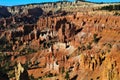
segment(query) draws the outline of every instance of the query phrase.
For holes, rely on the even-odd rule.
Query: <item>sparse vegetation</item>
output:
[[[34,76],[32,75],[30,75],[29,78],[31,80],[35,80]]]
[[[120,16],[120,13],[119,12],[115,12],[114,15],[119,16]]]
[[[29,54],[37,52],[35,49],[29,48],[24,48],[24,49],[20,51],[23,52],[24,52]]]
[[[69,72],[67,70],[65,77],[66,80],[69,80]]]
[[[116,10],[120,10],[120,4],[118,5],[111,5],[105,6],[99,9],[102,10],[110,10],[108,11]]]
[[[94,34],[93,37],[94,44],[95,42],[97,44],[100,39],[100,37],[97,37],[97,34]]]
[[[45,76],[47,77],[51,77],[55,76],[51,73],[50,73]]]
[[[10,80],[20,73],[18,68],[20,67],[15,64],[19,63],[21,67],[21,72],[26,73],[21,76],[21,80],[25,79],[23,77],[29,77],[30,80],[41,80],[47,79],[54,80],[52,79],[61,80],[75,80],[79,78],[86,79],[92,79],[90,80],[99,79],[108,79],[103,74],[103,69],[106,73],[106,68],[113,70],[112,72],[116,75],[116,74],[120,73],[118,70],[119,60],[119,42],[120,44],[119,35],[119,16],[113,16],[116,15],[120,15],[119,8],[120,10],[120,5],[109,4],[97,4],[86,2],[80,2],[86,0],[76,0],[76,2],[70,2],[66,0],[61,0],[60,2],[43,4],[38,7],[37,4],[33,5],[33,4],[22,6],[16,6],[7,8],[9,12],[16,13],[10,17],[0,19],[0,52],[1,50],[0,57],[0,72],[8,73]],[[36,9],[42,7],[42,12],[41,16],[36,16],[40,13],[35,14],[33,13],[41,9]],[[100,6],[104,6],[101,9],[97,10]],[[90,73],[98,73],[95,75]],[[105,7],[104,5],[109,5]],[[0,13],[0,18],[2,16]],[[107,75],[112,75],[111,73]],[[35,10],[34,12],[33,6]],[[113,75],[110,79],[112,79]],[[1,78],[0,76],[0,80],[2,80]],[[110,14],[107,16],[105,15]],[[50,11],[49,9],[50,6]]]
[[[0,30],[6,29],[5,28],[5,26],[1,25],[0,26]]]
[[[10,68],[10,64],[11,64],[9,60],[10,58],[10,56],[9,56],[4,53],[0,53],[0,72],[4,72],[5,73],[10,72],[8,71],[12,68]]]
[[[92,47],[90,42],[87,46],[87,49],[91,49]]]

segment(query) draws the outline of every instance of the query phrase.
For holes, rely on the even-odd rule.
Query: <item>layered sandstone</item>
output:
[[[14,80],[15,76],[19,79],[23,80],[23,79],[27,80],[29,75],[29,79],[34,79],[32,78],[47,80],[57,80],[55,79],[62,80],[66,79],[75,80],[119,80],[120,78],[120,73],[119,75],[120,69],[119,70],[120,61],[119,63],[120,54],[119,56],[120,50],[120,16],[101,14],[94,14],[90,12],[73,12],[73,13],[62,11],[56,14],[50,14],[41,15],[45,12],[41,12],[42,9],[37,8],[33,9],[30,8],[26,14],[18,15],[13,16],[8,18],[1,18],[0,21],[0,26],[1,24],[0,31],[0,50],[2,54],[0,55],[1,59],[1,63],[0,65],[3,70],[5,65],[5,70],[8,70],[9,79]],[[38,13],[36,10],[40,10]],[[16,63],[18,64],[20,65],[16,66]],[[25,74],[21,74],[25,72]],[[26,76],[27,79],[24,78]],[[34,13],[35,15],[32,14]],[[11,75],[14,74],[16,75]]]

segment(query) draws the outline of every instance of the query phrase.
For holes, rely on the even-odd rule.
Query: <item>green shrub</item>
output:
[[[33,53],[38,52],[34,49],[30,48],[25,48],[19,52],[23,52],[28,53]]]
[[[66,80],[69,80],[69,72],[67,70],[65,77]]]
[[[97,38],[97,34],[94,34],[93,36],[94,40],[93,38],[94,43],[99,43],[97,42],[101,39],[99,38]]]

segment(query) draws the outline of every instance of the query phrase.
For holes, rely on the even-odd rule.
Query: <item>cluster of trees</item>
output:
[[[120,4],[118,5],[113,5],[105,6],[99,9],[102,10],[110,10],[108,11],[116,10],[120,10]]]

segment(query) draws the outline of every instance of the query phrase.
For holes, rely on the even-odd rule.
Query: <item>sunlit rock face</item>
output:
[[[12,7],[7,9],[12,13],[11,17],[4,18],[0,18],[0,64],[1,68],[0,69],[8,75],[4,75],[12,80],[15,80],[16,75],[18,79],[24,80],[35,79],[47,79],[53,80],[57,79],[62,80],[68,79],[73,80],[119,80],[120,78],[119,72],[120,72],[119,66],[120,64],[119,56],[120,50],[120,16],[114,15],[114,12],[106,11],[107,12],[95,10],[99,7],[97,4],[81,2],[80,4],[78,2],[69,4],[67,3],[46,4],[44,4],[42,8],[34,5],[30,5],[26,6]],[[88,10],[84,5],[89,5]],[[65,7],[65,4],[72,7]],[[62,8],[56,6],[61,5],[62,4]],[[55,7],[54,10],[50,7]],[[91,4],[95,6],[93,8]],[[17,65],[19,62],[19,68]],[[58,9],[58,11],[54,11]],[[100,5],[103,6],[103,4]],[[49,7],[44,6],[50,6]]]

